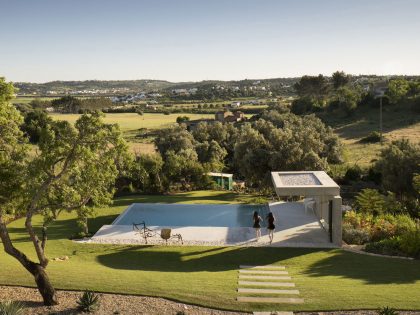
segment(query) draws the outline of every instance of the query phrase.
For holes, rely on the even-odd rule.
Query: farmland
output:
[[[376,159],[382,147],[380,143],[364,143],[360,140],[371,132],[379,130],[378,113],[379,109],[371,109],[358,112],[353,117],[334,117],[334,115],[325,116],[321,116],[324,122],[332,127],[344,144],[344,156],[346,164],[351,165],[356,163],[361,166],[366,166],[370,165],[372,161]],[[139,131],[147,129],[148,132],[167,127],[176,123],[177,116],[187,116],[191,119],[214,118],[214,114],[201,114],[183,113],[166,115],[161,113],[147,113],[140,115],[133,113],[115,113],[106,115],[104,119],[107,123],[118,123],[133,151],[147,153],[154,153],[154,146],[151,137],[138,137]],[[385,109],[383,114],[385,142],[405,138],[413,142],[420,143],[420,115],[408,115],[406,110]],[[73,123],[79,118],[80,114],[51,114],[51,117],[56,120],[66,120]],[[176,106],[186,106],[191,104],[184,104]],[[263,106],[252,106],[259,107],[263,110]]]

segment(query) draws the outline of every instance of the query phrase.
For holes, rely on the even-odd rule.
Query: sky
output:
[[[184,81],[257,79],[322,74],[329,75],[338,69],[351,74],[373,74],[384,75],[397,74],[420,75],[420,0],[177,0],[36,0],[0,0],[0,76],[5,76],[8,81],[43,82],[58,80],[110,80],[159,79],[177,82]]]

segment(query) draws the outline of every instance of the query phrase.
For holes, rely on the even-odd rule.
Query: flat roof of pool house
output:
[[[317,196],[326,195],[335,196],[340,194],[340,188],[328,174],[323,171],[292,171],[288,172],[271,172],[271,175],[274,187],[278,196]]]

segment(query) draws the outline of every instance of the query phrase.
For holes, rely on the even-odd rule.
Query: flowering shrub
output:
[[[420,228],[418,225],[417,228],[414,230],[409,231],[402,235],[401,238],[400,247],[403,252],[412,257],[419,258],[420,258]]]

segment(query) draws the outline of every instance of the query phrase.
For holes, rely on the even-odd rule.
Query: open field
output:
[[[345,145],[345,150],[346,162],[349,164],[357,164],[360,166],[369,166],[378,156],[382,147],[380,143],[363,143],[359,141],[373,131],[379,131],[379,108],[367,109],[360,108],[352,117],[338,117],[333,114],[326,113],[320,116],[325,123],[333,127],[335,132],[337,133]],[[407,106],[397,107],[393,106],[384,107],[383,114],[383,132],[385,139],[384,144],[391,141],[404,138],[414,143],[420,143],[420,114],[414,112]]]
[[[34,100],[49,101],[50,101],[54,99],[58,97],[36,97],[24,96],[20,96],[15,98],[10,101],[14,104],[27,104]]]
[[[176,118],[180,116],[187,116],[191,119],[214,118],[214,115],[210,114],[174,114],[166,115],[158,113],[146,113],[142,115],[138,115],[137,113],[108,113],[103,120],[107,123],[118,123],[123,133],[131,148],[135,152],[149,153],[154,153],[155,149],[154,145],[150,139],[141,139],[135,137],[139,133],[139,129],[145,128],[151,130],[164,128],[176,123]],[[78,114],[50,114],[51,117],[56,120],[65,120],[73,123],[81,116]]]
[[[142,128],[153,129],[158,129],[169,126],[172,124],[176,123],[176,118],[180,116],[188,116],[191,120],[195,119],[210,118],[214,118],[214,115],[210,114],[186,114],[182,113],[172,114],[167,115],[158,113],[146,113],[142,115],[138,115],[137,113],[108,113],[103,120],[107,123],[118,123],[120,127],[123,132],[128,132],[137,130]],[[51,117],[56,120],[66,120],[73,123],[81,116],[78,114],[50,114]]]
[[[47,270],[56,288],[78,290],[89,289],[105,292],[115,292],[164,297],[174,300],[216,308],[247,311],[258,310],[299,310],[366,309],[387,306],[403,309],[420,309],[420,300],[417,295],[420,290],[420,261],[393,259],[354,254],[337,249],[330,250],[285,248],[203,247],[169,246],[128,246],[89,244],[78,244],[67,239],[78,230],[74,214],[63,213],[61,217],[48,228],[49,240],[47,246],[47,255],[51,258],[67,255],[70,260],[62,262],[51,261]],[[285,265],[306,303],[298,305],[267,305],[240,303],[236,301],[237,269],[240,264],[258,265],[267,264]],[[98,229],[104,224],[109,224],[125,207],[134,202],[203,203],[252,203],[256,201],[252,196],[216,191],[200,191],[166,196],[129,196],[116,199],[113,206],[98,210],[97,216],[89,222],[92,232]],[[0,284],[33,286],[34,282],[30,275],[12,258],[3,253],[0,256]],[[34,257],[34,253],[24,228],[24,221],[20,219],[10,224],[9,229],[17,247]],[[37,226],[41,225],[42,217],[38,216],[34,220]]]
[[[345,146],[345,155],[346,163],[351,165],[356,163],[361,166],[368,166],[377,158],[381,148],[380,143],[361,143],[360,140],[371,132],[379,130],[378,109],[359,109],[354,116],[348,117],[338,117],[332,114],[324,113],[320,116],[327,124],[332,126],[343,142]],[[146,113],[142,116],[135,113],[113,113],[111,114],[106,114],[105,121],[108,123],[118,123],[120,126],[133,151],[147,153],[151,153],[155,152],[154,146],[151,138],[136,138],[136,135],[141,128],[152,130],[163,128],[175,123],[178,116],[187,116],[191,119],[210,118],[215,116],[211,114],[188,114],[181,113],[166,115],[162,114]],[[420,143],[420,114],[415,113],[407,108],[399,108],[390,107],[384,108],[383,117],[383,123],[385,142],[403,138],[406,138],[413,142]],[[55,119],[61,119],[74,123],[80,115],[76,114],[50,114]],[[264,107],[265,105],[258,106],[252,105],[248,106],[255,108]]]

